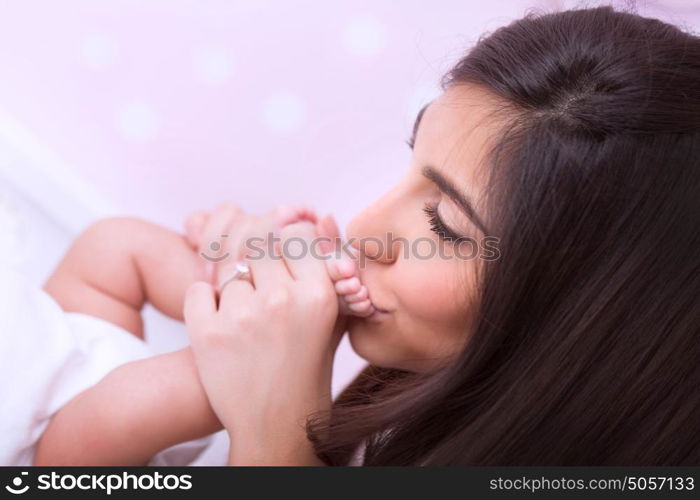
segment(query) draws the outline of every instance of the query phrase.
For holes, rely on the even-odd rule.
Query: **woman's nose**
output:
[[[392,218],[391,213],[386,210],[384,204],[376,203],[357,214],[348,224],[346,233],[350,245],[359,253],[361,258],[386,264],[391,264],[397,259],[400,251],[401,243],[400,235],[397,234],[398,228],[391,224]]]

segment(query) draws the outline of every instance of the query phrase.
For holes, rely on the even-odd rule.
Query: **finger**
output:
[[[204,258],[208,263],[205,267],[205,271],[208,281],[213,282],[214,278],[215,266],[229,258],[226,248],[226,240],[228,236],[228,229],[230,222],[240,211],[239,207],[228,203],[225,203],[218,206],[211,215],[204,226],[203,232],[203,236],[200,243],[200,256]]]
[[[242,260],[226,262],[221,264],[222,268],[217,272],[216,281],[216,288],[219,294],[228,283],[230,280],[234,279],[247,280],[255,289],[255,283],[252,278],[249,265]],[[247,269],[248,272],[242,277],[240,273]]]
[[[216,280],[219,286],[226,280],[236,272],[237,265],[244,260],[244,256],[248,253],[247,246],[254,244],[254,248],[258,248],[259,240],[253,240],[254,228],[262,224],[262,218],[247,214],[238,214],[231,222],[228,232],[228,236],[224,240],[224,249],[228,258],[222,261],[218,267]]]
[[[266,248],[263,244],[274,232],[274,226],[271,218],[249,215],[244,216],[246,217],[234,219],[231,229],[231,236],[229,242],[231,255],[236,259],[244,259],[249,253],[258,251],[258,249]]]
[[[267,251],[260,259],[247,259],[246,261],[250,267],[253,281],[256,290],[265,291],[278,287],[283,283],[293,281],[293,278],[279,251],[271,253]]]
[[[200,249],[203,251],[208,251],[208,254],[220,253],[222,245],[222,235],[226,234],[231,221],[235,216],[241,212],[240,208],[229,203],[223,203],[212,212],[203,229],[203,237]],[[218,243],[218,245],[211,246],[215,243]]]
[[[312,249],[316,242],[316,226],[308,222],[297,222],[282,229],[280,237],[285,262],[295,280],[330,280],[326,267],[325,260],[321,259]]]
[[[250,281],[242,279],[233,279],[226,283],[221,291],[219,299],[219,311],[226,311],[246,302],[250,295],[255,289],[253,285]]]
[[[216,302],[216,298],[214,290],[209,283],[199,281],[194,283],[188,287],[185,298],[183,315],[190,335],[195,331],[197,331],[211,319],[217,311]]]

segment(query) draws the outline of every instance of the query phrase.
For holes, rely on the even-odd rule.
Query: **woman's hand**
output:
[[[333,358],[345,325],[338,313],[338,302],[334,287],[315,239],[317,235],[314,223],[299,222],[283,227],[276,253],[246,261],[250,268],[252,284],[245,280],[234,280],[225,285],[217,305],[216,292],[209,283],[194,283],[188,291],[185,303],[185,318],[200,376],[214,411],[228,431],[231,439],[230,464],[319,464],[305,433],[306,418],[316,411],[329,409],[331,404],[331,379]],[[301,256],[300,245],[308,250]],[[282,255],[280,248],[291,255]],[[315,243],[315,252],[309,251]]]
[[[246,239],[254,234],[264,234],[266,230],[277,233],[287,224],[303,220],[318,223],[317,215],[311,206],[300,204],[282,205],[273,209],[263,217],[246,214],[239,206],[229,203],[222,203],[214,211],[198,211],[188,216],[184,224],[186,239],[202,259],[204,279],[216,286],[226,280],[235,269],[235,263],[243,253]]]
[[[360,282],[357,265],[353,258],[338,250],[341,244],[339,230],[331,215],[318,218],[313,208],[304,204],[282,205],[272,210],[263,218],[243,213],[239,207],[225,202],[212,212],[199,211],[190,215],[185,222],[186,239],[202,258],[204,267],[202,272],[206,280],[217,287],[226,281],[235,271],[236,262],[240,255],[246,236],[251,236],[253,231],[262,234],[262,222],[268,225],[270,231],[276,233],[288,224],[304,220],[316,223],[317,234],[324,236],[326,243],[319,242],[319,246],[324,252],[336,249],[336,255],[326,261],[327,269],[334,282],[339,301],[339,306],[343,314],[364,317],[371,315],[374,311],[367,288]]]

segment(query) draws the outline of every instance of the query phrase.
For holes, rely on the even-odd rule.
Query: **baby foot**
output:
[[[244,222],[245,217],[250,218],[236,205],[228,203],[222,203],[213,211],[198,211],[188,216],[185,222],[185,237],[192,248],[200,254],[215,251],[225,257],[217,260],[207,259],[203,264],[203,279],[213,284],[217,283],[233,272],[237,263],[226,257],[230,254],[238,254],[239,250],[238,245],[243,243],[236,239],[232,241],[228,236],[238,231],[245,231]],[[261,227],[266,227],[271,231],[276,232],[286,225],[305,220],[316,224],[317,220],[315,212],[310,206],[301,204],[283,205],[272,210],[265,216],[256,218],[259,222]]]
[[[203,211],[197,211],[187,216],[184,225],[186,239],[192,248],[197,249],[200,247],[202,241],[204,228],[211,215],[211,212]]]
[[[338,294],[340,307],[347,314],[353,315],[361,317],[366,317],[374,313],[375,309],[369,297],[368,289],[361,283],[356,262],[345,254],[338,257],[334,257],[327,261],[327,269],[332,280],[337,294]]]
[[[364,317],[372,314],[374,310],[369,297],[367,288],[361,284],[355,261],[346,256],[326,260],[328,270],[339,298],[339,306],[344,314]],[[338,228],[331,216],[326,216],[319,220],[314,210],[307,205],[283,205],[273,210],[270,214],[278,230],[285,226],[305,219],[316,224],[318,236],[324,236],[332,240],[339,236]],[[334,248],[329,241],[320,242],[321,252],[328,253]]]
[[[268,215],[272,220],[276,230],[280,229],[287,225],[302,221],[308,221],[316,224],[318,220],[315,210],[311,206],[302,204],[290,204],[288,205],[282,205],[272,210]]]
[[[344,314],[365,317],[371,315],[374,311],[367,289],[360,281],[356,262],[344,253],[338,257],[334,256],[326,260],[326,267],[333,282],[339,299],[339,307]],[[270,211],[267,215],[272,222],[275,230],[280,230],[286,225],[305,220],[317,224],[317,234],[332,240],[339,238],[339,231],[332,217],[327,216],[319,220],[313,208],[303,204],[292,204],[280,206]],[[215,236],[223,232],[230,223],[226,215],[218,215],[226,209],[234,216],[241,209],[234,205],[225,204],[212,212],[199,211],[190,215],[185,222],[185,228],[186,238],[195,249],[199,248],[204,243],[205,235],[210,233]],[[321,245],[321,253],[330,253],[334,246],[326,240]],[[217,217],[222,220],[214,231],[208,229]],[[212,274],[213,270],[209,269],[207,275]]]
[[[321,246],[321,250],[325,255],[332,254],[326,261],[326,268],[333,283],[339,300],[339,308],[343,314],[364,317],[371,315],[375,309],[370,300],[367,288],[361,282],[356,262],[349,256],[341,252],[332,252],[340,242],[340,235],[339,230],[332,216],[328,215],[317,221],[317,234],[334,243],[326,242]]]
[[[198,211],[191,214],[186,218],[184,226],[186,239],[193,248],[197,249],[204,243],[205,231],[207,225],[211,225],[212,216],[225,210],[230,209],[228,213],[221,218],[221,222],[214,232],[216,237],[226,229],[226,224],[230,223],[230,218],[241,210],[237,205],[223,204],[213,211]],[[289,204],[280,206],[270,211],[267,215],[271,220],[275,229],[280,229],[286,225],[304,220],[316,223],[318,219],[313,208],[308,205],[300,204]]]

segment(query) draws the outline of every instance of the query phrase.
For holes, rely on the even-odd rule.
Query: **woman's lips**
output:
[[[369,315],[364,318],[368,319],[375,320],[380,320],[386,317],[390,314],[389,311],[384,310],[374,306],[374,311]]]
[[[373,295],[371,291],[373,287],[368,285],[361,275],[360,277],[360,282],[366,287],[369,292],[370,303],[373,308],[373,313],[363,317],[368,318],[380,318],[384,316],[389,314],[389,311],[385,309],[378,306],[372,299],[372,295]]]
[[[385,309],[378,307],[376,304],[372,303],[372,305],[375,311],[383,313],[387,313],[390,312]]]

